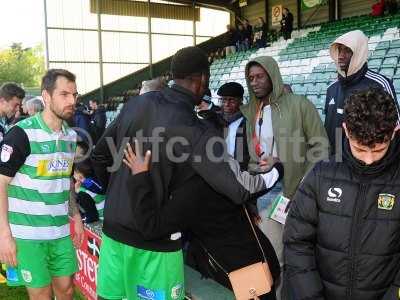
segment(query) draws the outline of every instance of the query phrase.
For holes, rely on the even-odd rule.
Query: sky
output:
[[[8,47],[15,42],[23,44],[23,47],[32,47],[45,42],[43,0],[0,0],[0,26],[1,30],[0,39],[0,50]]]

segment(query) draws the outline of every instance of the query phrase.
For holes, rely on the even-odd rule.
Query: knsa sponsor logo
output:
[[[69,168],[69,161],[65,159],[56,159],[58,160],[53,160],[48,163],[48,171],[51,172],[60,172],[67,171]]]
[[[328,197],[325,199],[329,202],[333,202],[340,203],[341,201],[340,197],[342,196],[342,189],[340,188],[330,188],[328,191]]]

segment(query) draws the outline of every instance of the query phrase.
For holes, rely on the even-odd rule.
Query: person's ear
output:
[[[344,123],[343,121],[342,126],[345,132],[346,137],[349,139],[349,135],[347,127],[345,121]]]
[[[50,102],[51,96],[47,90],[43,90],[42,92],[42,96],[45,106]]]

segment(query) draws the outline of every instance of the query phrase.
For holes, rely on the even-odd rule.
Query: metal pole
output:
[[[44,22],[45,30],[45,46],[46,64],[46,68],[49,69],[49,48],[48,35],[48,31],[47,14],[47,5],[46,1],[48,0],[44,0],[44,14],[45,24]]]
[[[196,1],[194,0],[193,3],[193,44],[195,47],[197,43],[196,40],[196,34],[197,36],[196,31]]]
[[[104,103],[104,89],[103,70],[103,64],[102,45],[102,41],[101,22],[101,12],[100,1],[96,0],[97,6],[97,25],[98,39],[99,59],[99,66],[100,86],[100,103]]]
[[[147,0],[148,4],[148,31],[149,49],[149,72],[150,78],[153,78],[153,67],[152,48],[152,29],[151,22],[151,1],[149,0]]]
[[[297,0],[297,28],[300,29],[302,28],[301,19],[301,12],[302,14],[301,7],[301,0]]]

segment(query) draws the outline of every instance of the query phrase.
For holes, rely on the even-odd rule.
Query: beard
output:
[[[70,121],[74,114],[74,109],[70,110],[70,111],[65,109],[63,110],[58,110],[53,107],[53,105],[50,105],[50,109],[55,116],[60,119],[64,121]]]

